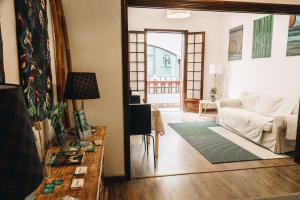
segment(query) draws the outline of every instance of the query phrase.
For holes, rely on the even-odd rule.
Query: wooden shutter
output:
[[[143,31],[129,31],[129,84],[133,93],[137,92],[141,95],[141,99],[145,101],[146,102],[147,101],[146,84],[146,77],[147,73],[146,66],[146,60],[145,56],[146,46],[145,32]]]
[[[199,100],[203,98],[203,86],[204,64],[205,36],[205,32],[189,32],[186,40],[187,44],[186,51],[186,62],[184,74],[184,110],[188,112],[199,112]]]

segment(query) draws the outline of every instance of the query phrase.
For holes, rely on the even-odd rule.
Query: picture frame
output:
[[[271,57],[272,46],[273,28],[273,15],[269,15],[269,16],[254,20],[253,35],[252,53],[252,57],[253,59],[258,58],[262,58]]]
[[[241,60],[242,60],[242,56],[243,38],[243,25],[240,25],[240,26],[233,28],[229,30],[229,39],[228,56],[228,61]]]
[[[286,56],[300,56],[300,15],[291,15],[290,17],[289,15],[289,20],[288,35],[287,48],[286,52]]]
[[[82,110],[80,110],[73,112],[74,117],[77,130],[78,135],[81,140],[83,140],[90,136],[92,132],[91,127],[88,125],[84,111],[84,110],[80,109]]]

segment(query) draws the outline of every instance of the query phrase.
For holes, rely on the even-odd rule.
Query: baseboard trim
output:
[[[104,182],[107,183],[120,182],[127,181],[129,180],[127,176],[106,176],[108,177],[104,177]]]

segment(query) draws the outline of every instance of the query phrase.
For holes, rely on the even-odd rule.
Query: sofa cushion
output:
[[[272,124],[273,118],[245,109],[235,108],[223,107],[225,108],[220,108],[217,118],[217,123],[228,128],[233,130],[238,133],[243,135],[252,140],[255,142],[259,143],[261,139],[263,131],[272,132]]]
[[[278,112],[281,105],[282,105],[282,101],[284,101],[284,99],[280,97],[274,97],[266,95],[257,95],[257,99],[254,111],[261,114],[268,115],[274,115]]]
[[[270,116],[291,115],[294,111],[295,113],[295,108],[298,103],[296,99],[289,99],[281,97],[277,97],[266,95],[262,95],[256,94],[249,92],[245,92],[247,93],[242,93],[241,98],[242,107],[245,109],[265,115]]]
[[[277,110],[273,115],[276,116],[282,115],[284,116],[298,113],[298,108],[299,110],[298,104],[298,100],[296,99],[290,99],[284,98],[281,102]]]
[[[250,92],[245,92],[241,94],[241,101],[242,107],[248,110],[253,111],[254,111],[257,103],[257,95],[254,94]]]

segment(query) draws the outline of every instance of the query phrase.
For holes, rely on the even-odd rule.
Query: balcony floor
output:
[[[158,106],[159,107],[180,107],[180,93],[175,93],[171,94],[148,94],[148,103],[150,103]]]

